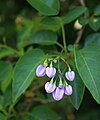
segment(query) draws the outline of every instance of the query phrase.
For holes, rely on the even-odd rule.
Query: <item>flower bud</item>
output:
[[[74,24],[74,28],[77,30],[78,30],[82,29],[82,25],[80,24],[78,20],[76,20]]]
[[[45,75],[46,73],[46,67],[42,65],[39,65],[36,70],[36,76],[41,77]]]
[[[73,81],[75,77],[75,75],[74,71],[69,71],[65,73],[65,77],[70,81]]]
[[[46,70],[46,75],[50,78],[54,77],[56,73],[56,69],[53,67],[47,67]]]
[[[61,88],[57,87],[53,93],[52,94],[52,95],[54,99],[54,100],[58,101],[62,99],[64,94],[64,88]]]
[[[45,89],[47,93],[51,93],[56,89],[56,85],[51,82],[47,82],[45,85]]]
[[[67,95],[71,95],[72,93],[72,86],[71,85],[67,85],[64,89],[64,93]]]

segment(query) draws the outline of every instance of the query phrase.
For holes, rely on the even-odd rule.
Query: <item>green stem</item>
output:
[[[21,48],[20,51],[20,55],[23,56],[24,54],[24,48]]]
[[[11,104],[8,111],[8,115],[10,115],[10,113],[11,113],[13,109],[15,104],[17,103],[15,102]]]
[[[65,61],[66,60],[61,57],[61,60],[68,66],[69,70],[70,68],[69,64]]]
[[[3,109],[2,108],[2,112],[6,115],[8,115],[7,111]]]
[[[58,72],[61,73],[60,68],[59,58],[58,60]]]
[[[12,51],[18,55],[20,55],[19,51],[16,50],[6,45],[0,45],[0,47],[6,48]]]
[[[65,31],[63,26],[62,24],[62,29],[63,41],[65,51],[67,54],[67,48],[65,36]]]
[[[63,47],[60,43],[56,42],[56,46],[57,45],[61,48],[63,49]]]
[[[60,20],[62,32],[63,41],[64,47],[65,52],[67,53],[67,47],[66,42],[65,33],[64,26],[61,19]]]

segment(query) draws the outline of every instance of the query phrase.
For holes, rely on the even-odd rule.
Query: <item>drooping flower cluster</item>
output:
[[[72,86],[70,85],[68,85],[67,81],[64,79],[63,81],[61,77],[59,79],[59,84],[57,85],[55,80],[54,82],[54,76],[55,78],[57,71],[56,73],[56,68],[52,66],[52,62],[48,68],[47,65],[39,65],[36,70],[36,74],[38,77],[42,77],[46,75],[51,79],[51,81],[46,83],[45,85],[45,89],[47,93],[52,93],[52,96],[54,100],[58,101],[62,99],[65,93],[65,95],[71,95],[73,90],[72,91]],[[71,71],[70,67],[69,69],[65,74],[65,78],[70,81],[73,81],[75,77],[75,75],[74,71]],[[59,72],[58,73],[59,75]]]
[[[52,95],[54,99],[54,100],[58,101],[62,99],[65,93],[65,95],[71,95],[72,93],[72,86],[67,84],[66,85],[62,85],[64,84],[62,83],[57,86],[56,85],[56,84],[52,82],[54,80],[52,79],[51,81],[46,83],[45,85],[45,89],[47,93],[52,93]],[[61,80],[60,81],[61,83]]]

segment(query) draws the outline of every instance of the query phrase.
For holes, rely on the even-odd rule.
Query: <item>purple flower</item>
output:
[[[73,81],[75,77],[75,75],[74,71],[69,71],[65,73],[65,77],[70,81]]]
[[[72,86],[70,85],[66,85],[68,86],[64,87],[64,93],[67,95],[71,95],[72,93]]]
[[[45,89],[47,93],[51,93],[56,89],[56,85],[51,82],[47,82],[45,85]]]
[[[46,73],[46,67],[43,65],[39,65],[36,70],[36,75],[39,77],[41,77],[45,75]]]
[[[47,67],[46,70],[46,75],[50,78],[54,77],[56,73],[56,69],[53,67]]]
[[[52,94],[52,95],[54,99],[54,100],[58,101],[62,99],[64,94],[64,87],[60,88],[61,87],[57,87],[53,93]]]

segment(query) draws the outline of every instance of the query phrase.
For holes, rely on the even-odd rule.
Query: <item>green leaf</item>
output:
[[[12,84],[10,84],[4,93],[3,97],[4,95],[4,108],[8,107],[12,102]],[[9,96],[9,97],[8,98],[8,96]]]
[[[90,18],[89,22],[89,26],[95,31],[99,30],[100,28],[100,17],[93,17],[95,18]]]
[[[98,109],[89,109],[89,111],[87,112],[85,112],[77,117],[77,120],[99,120],[100,118],[100,110]],[[87,105],[85,102],[85,107]]]
[[[26,112],[28,113],[24,114],[24,116],[22,116],[21,120],[36,120],[38,119],[34,118],[33,114]]]
[[[59,27],[60,29],[59,25],[55,25],[54,27],[54,25],[50,25],[42,24],[41,22],[43,18],[44,17],[39,18],[41,17],[37,17],[32,21],[26,20],[23,22],[23,26],[21,26],[19,33],[18,31],[17,45],[18,49],[22,49],[23,47],[27,47],[26,46],[34,43],[34,41],[30,40],[30,36],[31,38],[35,38],[33,37],[37,35],[34,34],[38,34],[38,31],[40,34],[40,31],[45,31],[43,32],[44,35],[45,35],[47,39],[48,42],[48,36],[46,34],[47,33],[47,34],[51,36],[51,38],[52,39],[52,38],[53,38],[55,42],[56,36],[57,36],[55,32],[58,31]],[[35,41],[35,43],[38,43],[43,41]],[[51,40],[50,44],[51,43],[53,43],[53,41]],[[40,37],[42,36],[43,36],[42,34]],[[46,32],[46,30],[47,30],[47,32]],[[42,38],[38,38],[40,39]],[[45,41],[46,43],[46,40]]]
[[[24,19],[21,26],[20,27],[19,31],[18,32],[17,41],[17,45],[18,49],[21,49],[23,47],[24,41],[25,40],[30,36],[33,26],[34,22],[30,20],[26,19]],[[37,24],[37,23],[36,22],[36,24]]]
[[[61,119],[59,115],[47,106],[45,105],[40,105],[42,106],[38,106],[34,108],[33,109],[31,112],[31,113],[34,119],[35,117],[35,120],[60,120]]]
[[[45,53],[45,54],[49,54],[47,53],[52,54],[59,54],[59,52],[57,50],[57,46],[56,45],[52,45],[52,48],[51,45],[46,46],[48,45],[43,46],[41,45],[38,47],[43,50]]]
[[[76,71],[75,78],[76,79],[72,82],[71,83],[71,84],[73,88],[73,94],[70,96],[71,100],[72,103],[74,107],[78,110],[82,101],[84,93],[85,87],[85,86],[82,81],[80,77]]]
[[[100,33],[96,33],[89,35],[85,40],[85,46],[92,44],[96,43],[94,44],[100,44]]]
[[[45,15],[57,15],[59,12],[60,7],[59,0],[27,0],[31,5],[41,13]]]
[[[10,64],[5,63],[1,61],[0,62],[0,80],[1,86],[1,90],[4,92],[10,83],[11,81],[12,67],[12,65]]]
[[[0,110],[3,110],[4,102],[4,98],[1,94],[0,96]]]
[[[6,48],[0,48],[0,58],[3,58],[7,56],[15,54],[13,53],[15,52],[11,50]]]
[[[49,31],[44,30],[42,30],[36,33],[27,40],[29,41],[26,41],[26,45],[27,43],[27,42],[31,44],[36,43],[34,44],[47,45],[52,45],[56,43],[57,41],[57,34],[54,32],[47,30]]]
[[[100,86],[100,72],[99,74],[100,68],[100,44],[91,44],[87,46],[81,50],[79,50],[79,51],[75,49],[75,60],[76,66],[81,78],[88,89],[96,101],[100,104],[100,91],[99,86],[100,88],[99,84]]]
[[[77,7],[71,10],[63,17],[62,18],[63,23],[66,24],[67,24],[78,18],[78,17],[87,11],[87,8],[85,7],[79,7],[81,6]]]
[[[49,25],[53,25],[57,26],[60,25],[60,21],[58,20],[61,18],[57,17],[46,17],[42,19],[41,22],[42,24]]]
[[[35,76],[35,71],[38,65],[43,61],[44,61],[45,57],[44,52],[39,49],[34,49],[32,50],[31,50],[24,54],[18,61],[16,65],[14,70],[13,81],[12,87],[13,93],[13,100],[14,102],[19,98],[22,93],[24,93],[27,88],[28,88],[32,81]]]
[[[80,24],[83,25],[89,24],[87,23],[89,22],[88,18],[84,17],[81,17],[78,19]]]
[[[7,116],[3,115],[5,114],[0,113],[0,120],[7,120]]]
[[[71,52],[75,51],[74,50],[74,45],[70,44],[68,46],[68,50]]]
[[[96,7],[94,11],[94,15],[96,16],[99,16],[100,14],[100,5],[96,6]]]

